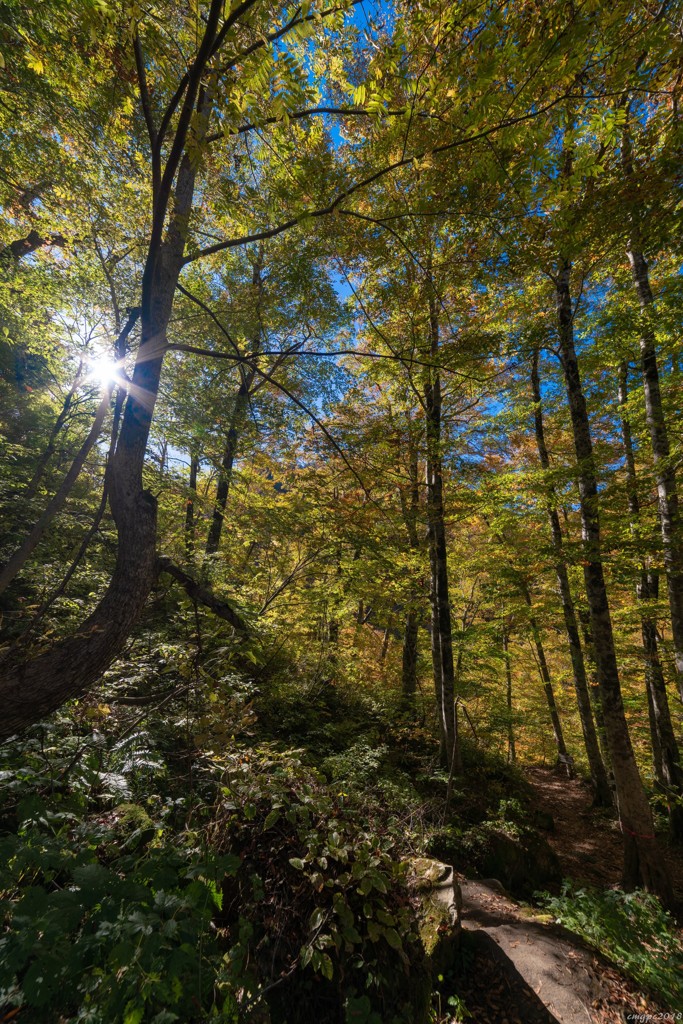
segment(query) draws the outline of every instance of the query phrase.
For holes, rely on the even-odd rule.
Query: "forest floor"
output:
[[[579,779],[568,779],[565,773],[552,768],[534,767],[526,770],[525,774],[534,791],[537,809],[553,816],[554,828],[546,833],[546,838],[560,860],[564,877],[602,889],[620,885],[623,867],[623,843],[617,819],[612,811],[593,807],[591,794],[587,785]],[[678,909],[683,908],[683,856],[670,848],[663,835],[662,848],[671,875]]]
[[[617,1024],[641,1015],[640,1020],[665,1019],[682,1008],[658,1006],[617,970],[575,936],[550,921],[548,917],[516,902],[494,881],[475,882],[459,878],[463,897],[462,921],[465,932],[458,992],[476,1024]],[[535,793],[537,810],[553,816],[554,828],[545,834],[560,861],[564,877],[602,889],[619,885],[623,864],[622,841],[614,814],[592,806],[591,793],[585,783],[549,768],[535,767],[525,773]],[[677,897],[683,904],[683,858],[666,848]]]

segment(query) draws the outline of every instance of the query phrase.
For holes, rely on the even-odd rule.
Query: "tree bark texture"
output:
[[[624,884],[630,888],[640,885],[658,894],[668,903],[672,899],[671,883],[654,835],[652,815],[636,762],[624,710],[615,646],[602,560],[597,478],[590,427],[575,348],[570,283],[571,265],[567,259],[561,258],[555,280],[560,350],[568,400],[576,458],[584,554],[584,579],[590,614],[596,662],[606,734],[615,781],[617,805],[624,842]]]
[[[546,508],[550,526],[554,557],[554,563],[570,655],[575,691],[595,801],[599,806],[611,806],[613,801],[607,773],[601,754],[593,716],[586,668],[581,645],[578,623],[565,560],[562,530],[555,500],[553,484],[547,486],[547,501]],[[531,376],[536,441],[540,464],[544,471],[549,471],[550,463],[545,434],[538,364],[539,352],[535,349],[532,357]]]
[[[654,331],[652,322],[653,300],[647,263],[642,252],[631,242],[628,254],[641,311],[640,353],[647,422],[650,436],[658,495],[658,506],[670,611],[678,691],[683,701],[683,546],[682,527],[675,469],[671,461],[669,440],[661,392]]]
[[[432,615],[431,631],[432,637],[432,655],[435,689],[441,739],[441,757],[446,766],[450,767],[457,755],[455,748],[455,699],[451,612],[449,592],[447,546],[443,498],[443,471],[441,451],[442,441],[442,405],[440,376],[438,370],[430,370],[425,386],[427,495],[427,514],[431,577],[430,596]],[[429,298],[430,328],[430,347],[432,362],[436,363],[439,351],[439,329],[436,300],[431,288]]]
[[[642,559],[636,591],[638,601],[641,606],[641,630],[645,663],[645,677],[656,780],[668,799],[669,823],[672,836],[677,842],[683,840],[683,769],[671,717],[667,691],[658,647],[657,624],[648,606],[658,597],[658,580]],[[640,526],[640,507],[631,426],[628,414],[628,366],[623,362],[620,367],[618,395],[621,414],[621,428],[625,454],[628,501],[632,533],[637,543]]]

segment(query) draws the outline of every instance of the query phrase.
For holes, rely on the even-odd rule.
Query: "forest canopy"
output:
[[[0,632],[2,914],[0,1019],[26,1021],[262,1021],[267,992],[273,1021],[415,1021],[427,1010],[408,999],[420,941],[401,863],[430,855],[473,871],[482,840],[469,834],[531,799],[526,767],[549,766],[571,786],[578,780],[617,833],[618,882],[657,917],[682,898],[683,776],[680,753],[683,692],[682,349],[681,206],[683,13],[679,3],[403,0],[156,0],[147,4],[107,0],[0,4]],[[630,967],[630,977],[670,1003],[681,992]],[[404,977],[392,991],[392,956]]]

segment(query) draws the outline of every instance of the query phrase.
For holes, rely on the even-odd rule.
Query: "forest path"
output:
[[[550,921],[548,917],[514,901],[495,880],[473,881],[460,877],[464,937],[462,975],[458,980],[458,991],[477,1024],[623,1024],[630,1014],[656,1014],[659,1009],[621,974],[575,936]],[[535,766],[524,772],[534,791],[536,811],[552,816],[552,826],[544,834],[560,860],[563,875],[577,882],[602,888],[619,885],[623,866],[623,846],[616,816],[612,811],[593,807],[591,790],[580,778],[569,779],[562,770]],[[677,893],[683,897],[683,863],[666,849]]]
[[[618,887],[621,883],[623,868],[623,842],[615,812],[611,809],[593,807],[591,788],[579,778],[569,779],[562,770],[543,767],[532,767],[525,770],[525,775],[534,790],[536,809],[552,816],[554,827],[544,834],[560,861],[563,876],[577,882],[601,888]],[[683,856],[668,845],[666,834],[661,834],[661,849],[671,875],[677,907],[683,908]]]
[[[525,776],[535,792],[537,810],[552,816],[554,827],[546,833],[547,840],[559,858],[564,877],[603,888],[619,884],[623,869],[623,843],[616,816],[612,810],[592,807],[592,794],[588,785],[578,778],[569,778],[563,770],[541,767],[526,769]]]
[[[629,1014],[656,1013],[658,1009],[575,936],[508,897],[494,880],[476,881],[459,878],[462,895],[462,923],[464,931],[462,977],[457,980],[457,990],[476,1024],[623,1024]]]

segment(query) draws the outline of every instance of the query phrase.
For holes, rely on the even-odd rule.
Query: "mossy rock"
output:
[[[440,974],[446,973],[451,967],[459,945],[461,928],[460,913],[461,902],[460,887],[455,881],[452,867],[433,858],[412,858],[409,862],[409,882],[419,901],[418,918],[418,928],[422,945],[433,981]]]

